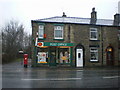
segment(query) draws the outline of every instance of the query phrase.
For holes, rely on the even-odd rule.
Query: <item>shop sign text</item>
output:
[[[61,43],[49,42],[44,42],[44,46],[74,46],[73,43]]]

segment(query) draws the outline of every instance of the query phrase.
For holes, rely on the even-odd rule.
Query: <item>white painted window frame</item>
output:
[[[43,39],[44,37],[44,25],[39,25],[38,30],[38,38]],[[43,30],[42,35],[43,36],[40,36],[41,30]]]
[[[98,48],[96,47],[91,47],[90,50],[90,61],[98,61]],[[97,57],[96,55],[97,59],[95,60],[91,59],[91,53],[96,53]],[[97,50],[92,50],[92,49],[96,49]]]
[[[90,28],[90,36],[90,40],[98,40],[98,29],[96,28]],[[94,32],[96,33],[96,38],[92,38],[92,34],[91,33]]]
[[[54,26],[54,39],[63,39],[63,26]],[[59,30],[57,31],[61,30],[62,32],[62,37],[56,37],[55,32],[55,31]]]

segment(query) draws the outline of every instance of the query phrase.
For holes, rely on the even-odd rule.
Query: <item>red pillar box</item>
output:
[[[28,54],[24,54],[24,67],[28,68],[27,67],[28,63]]]

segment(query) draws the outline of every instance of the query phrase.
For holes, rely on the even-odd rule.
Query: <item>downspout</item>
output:
[[[101,41],[102,53],[102,67],[103,65],[103,52],[104,54],[103,47],[103,34],[102,25],[100,29],[101,29]]]
[[[34,53],[35,61],[35,67],[37,64],[37,49],[38,37],[38,32],[35,34],[37,34],[36,37],[34,49]]]

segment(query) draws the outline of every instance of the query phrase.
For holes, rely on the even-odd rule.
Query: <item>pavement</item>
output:
[[[64,66],[58,67],[54,66],[48,67],[32,67],[30,63],[31,63],[29,59],[29,61],[27,69],[33,69],[46,70],[56,70],[54,69],[59,70],[118,70],[119,71],[120,70],[120,66],[96,66],[82,67],[84,68],[78,67],[67,67],[69,66],[65,67]],[[14,69],[20,68],[19,69],[21,68],[22,70],[24,67],[23,63],[19,62],[13,62],[11,63],[2,65],[2,69],[11,69],[9,68]]]

